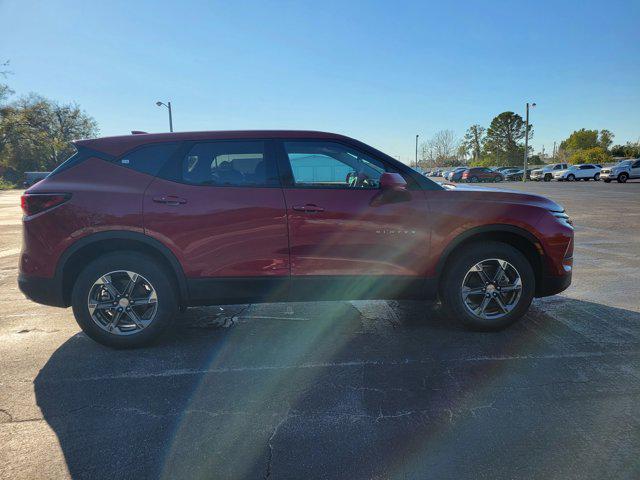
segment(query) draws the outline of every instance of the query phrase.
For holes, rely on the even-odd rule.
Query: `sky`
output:
[[[474,122],[486,126],[498,113],[511,110],[524,116],[526,101],[538,103],[531,113],[534,150],[552,151],[554,141],[561,141],[577,128],[610,129],[615,135],[614,144],[640,139],[640,1],[468,1],[280,1],[64,1],[0,0],[0,60],[9,60],[12,73],[5,80],[18,95],[35,92],[60,102],[76,102],[98,122],[101,135],[128,134],[131,130],[168,131],[168,111],[155,105],[156,100],[172,101],[175,131],[243,129],[310,129],[350,135],[409,163],[414,157],[415,135],[427,139],[446,128],[461,137]]]

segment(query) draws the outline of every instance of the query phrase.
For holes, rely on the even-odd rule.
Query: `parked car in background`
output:
[[[612,167],[606,167],[601,170],[601,178],[604,182],[609,183],[613,180],[616,180],[620,183],[624,183],[630,179],[640,178],[640,159],[628,159],[620,162]]]
[[[592,179],[599,182],[601,168],[593,164],[579,164],[577,165],[570,165],[567,169],[554,171],[553,178],[559,181],[571,181],[582,180],[587,181]]]
[[[76,141],[77,153],[22,195],[23,246],[19,264],[19,287],[29,298],[44,304],[71,308],[83,332],[100,343],[119,348],[146,345],[159,337],[178,316],[179,309],[199,305],[359,299],[441,298],[449,317],[475,329],[496,330],[508,326],[526,313],[533,298],[555,294],[568,288],[572,276],[574,232],[571,222],[561,205],[540,195],[466,187],[440,186],[399,161],[359,141],[331,133],[299,131],[226,131],[127,135]]]
[[[23,183],[24,188],[28,188],[43,179],[47,177],[51,172],[25,172],[25,179]]]
[[[449,181],[459,181],[461,173],[468,167],[455,167],[454,169],[448,172],[444,178]]]
[[[450,175],[450,181],[454,182],[458,182],[462,181],[462,176],[465,171],[466,171],[466,168],[461,168],[454,170]]]
[[[551,181],[553,178],[553,173],[561,170],[565,170],[569,167],[567,163],[557,163],[555,164],[546,165],[542,168],[538,169],[533,169],[530,174],[530,179],[537,181]]]
[[[498,172],[486,167],[473,167],[464,171],[461,176],[461,181],[472,183],[485,182],[499,182],[503,181],[505,177],[502,173]]]

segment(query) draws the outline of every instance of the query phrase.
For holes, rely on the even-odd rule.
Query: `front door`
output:
[[[286,210],[274,160],[266,141],[225,141],[187,143],[169,162],[147,189],[144,200],[144,231],[170,248],[182,264],[193,303],[226,303],[250,301],[277,301],[286,297],[289,277],[289,260]]]
[[[423,294],[425,267],[429,246],[428,209],[423,191],[416,185],[400,198],[387,196],[379,189],[379,178],[384,171],[395,171],[382,161],[347,145],[329,141],[297,141],[282,141],[279,148],[283,178],[291,178],[284,190],[288,216],[292,282],[292,295],[298,299],[313,298],[336,299],[412,297]]]

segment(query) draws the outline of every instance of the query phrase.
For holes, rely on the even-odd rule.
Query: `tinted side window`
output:
[[[387,169],[384,163],[365,154],[338,143],[321,141],[315,142],[284,142],[284,147],[291,166],[295,186],[373,189],[379,188],[379,178]]]
[[[277,186],[278,182],[276,166],[274,162],[266,158],[265,151],[265,143],[261,141],[219,141],[217,142],[204,142],[195,144],[182,160],[181,170],[182,180],[187,183],[203,185],[226,186]]]
[[[170,157],[176,150],[179,144],[178,142],[163,143],[151,144],[137,148],[123,155],[116,163],[125,167],[130,168],[143,173],[155,176]]]
[[[632,166],[632,168],[640,168],[640,161],[636,161]]]

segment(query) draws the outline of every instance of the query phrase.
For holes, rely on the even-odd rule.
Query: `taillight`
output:
[[[71,193],[33,194],[26,193],[21,196],[21,205],[24,215],[29,216],[48,210],[65,202],[71,198]]]

